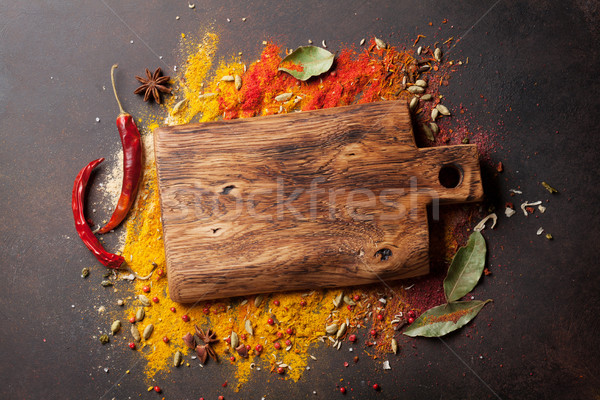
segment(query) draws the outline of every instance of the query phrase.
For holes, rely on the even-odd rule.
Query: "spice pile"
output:
[[[147,359],[146,375],[150,380],[159,372],[170,371],[174,366],[194,367],[215,361],[234,365],[239,386],[247,381],[251,373],[275,373],[295,381],[317,360],[310,352],[316,346],[347,347],[360,346],[375,358],[387,357],[386,353],[395,353],[408,339],[400,336],[399,331],[426,310],[445,301],[442,283],[450,259],[480,215],[471,207],[449,207],[431,232],[432,248],[438,248],[438,254],[432,254],[432,273],[424,278],[365,287],[271,294],[203,302],[190,307],[172,302],[168,294],[156,173],[153,158],[151,131],[161,124],[174,125],[219,119],[243,118],[405,98],[420,129],[416,133],[418,144],[428,146],[474,142],[485,152],[489,141],[482,133],[449,127],[450,115],[463,114],[464,110],[453,111],[438,90],[448,84],[451,75],[463,61],[444,60],[443,49],[449,42],[434,46],[395,48],[378,39],[364,40],[355,48],[342,49],[328,72],[303,82],[278,69],[282,60],[282,48],[266,41],[260,59],[248,66],[238,56],[214,66],[214,57],[218,44],[218,36],[209,32],[196,43],[182,35],[182,45],[186,59],[172,85],[174,94],[163,106],[167,116],[149,115],[140,121],[147,131],[144,136],[145,169],[137,200],[128,222],[123,256],[131,269],[142,276],[155,271],[150,281],[135,280],[135,299],[126,300],[125,311],[126,329],[120,339]],[[465,126],[464,120],[451,125]]]

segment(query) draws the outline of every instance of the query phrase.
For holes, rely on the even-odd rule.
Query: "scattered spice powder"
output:
[[[391,282],[389,287],[374,285],[343,289],[343,293],[355,300],[335,307],[334,302],[342,289],[267,294],[259,302],[255,296],[201,302],[192,306],[175,303],[169,298],[166,274],[155,274],[150,281],[135,280],[135,295],[143,294],[144,285],[150,287],[149,296],[158,300],[145,307],[145,320],[136,323],[140,332],[151,323],[154,327],[152,337],[139,343],[139,353],[147,359],[146,374],[149,381],[158,373],[172,371],[173,355],[179,351],[185,355],[181,367],[196,365],[195,352],[184,345],[183,336],[194,331],[194,325],[214,331],[218,340],[213,346],[220,359],[220,367],[230,364],[236,368],[237,387],[248,381],[250,373],[275,373],[286,364],[284,379],[298,380],[306,368],[309,350],[317,346],[332,346],[336,335],[326,335],[325,326],[348,323],[339,338],[343,346],[375,345],[369,348],[373,358],[384,352],[391,352],[391,340],[405,322],[406,313],[413,310],[417,315],[444,301],[442,283],[449,261],[459,245],[465,242],[469,229],[479,217],[473,207],[456,206],[444,208],[441,220],[432,225],[432,274],[408,281]],[[167,114],[164,124],[175,125],[193,122],[250,117],[393,99],[410,99],[414,96],[406,91],[404,77],[413,82],[418,78],[428,80],[427,92],[433,95],[433,101],[421,101],[414,117],[421,123],[427,122],[431,111],[440,101],[439,88],[446,85],[456,65],[451,62],[436,63],[431,47],[424,47],[420,56],[416,56],[413,49],[403,50],[390,46],[379,50],[372,39],[368,48],[347,48],[340,51],[330,73],[301,82],[279,70],[281,47],[267,42],[258,61],[247,67],[237,56],[220,63],[212,70],[219,39],[215,33],[208,33],[197,43],[182,34],[182,46],[185,64],[173,85],[174,96],[163,106]],[[128,221],[123,254],[129,267],[141,275],[149,274],[155,265],[166,272],[156,174],[152,146],[152,132],[159,124],[161,117],[151,114],[145,120],[144,148],[146,152],[145,173],[136,204]],[[416,132],[417,142],[424,145],[458,144],[466,137],[482,146],[484,153],[490,149],[489,140],[482,132],[469,132],[459,116],[452,116],[453,122],[446,116],[440,120],[441,132],[433,143],[426,140],[421,132]],[[247,345],[248,358],[240,357],[237,351],[230,347],[234,331],[240,344]],[[128,320],[141,305],[138,301],[128,301],[124,320]],[[242,86],[238,90],[234,82],[221,80],[226,76],[242,76]],[[366,342],[351,343],[345,339],[353,333],[360,338],[367,337]],[[376,331],[375,339],[360,335],[359,328]],[[274,97],[284,93],[292,93],[288,101],[278,102]],[[184,314],[190,317],[188,323],[181,318]],[[439,67],[436,71],[423,65]],[[250,320],[252,335],[247,329]],[[456,115],[465,114],[462,109]]]
[[[425,319],[428,323],[451,322],[456,323],[464,316],[470,313],[471,310],[459,310],[452,313],[450,313],[438,316],[431,316]]]

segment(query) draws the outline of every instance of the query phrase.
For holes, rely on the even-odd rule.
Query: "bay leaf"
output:
[[[458,300],[471,291],[477,284],[484,270],[486,253],[486,245],[485,240],[480,232],[473,232],[470,237],[466,245],[458,250],[453,259],[443,284],[445,295],[448,303]]]
[[[473,301],[465,301],[455,302],[435,307],[427,311],[417,318],[403,334],[412,337],[420,336],[427,337],[440,337],[445,335],[462,327],[472,320],[486,304],[492,299],[484,301],[475,300]]]
[[[278,70],[286,72],[300,80],[305,81],[311,77],[316,76],[328,71],[332,66],[334,59],[334,54],[322,48],[314,46],[301,46],[283,59],[279,65]]]

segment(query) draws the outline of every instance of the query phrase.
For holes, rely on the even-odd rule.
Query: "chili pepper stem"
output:
[[[114,94],[115,97],[119,107],[121,115],[125,114],[129,114],[124,111],[124,110],[120,101],[117,94],[116,89],[114,75],[114,71],[117,67],[118,69],[118,64],[114,64],[111,68],[111,81]]]

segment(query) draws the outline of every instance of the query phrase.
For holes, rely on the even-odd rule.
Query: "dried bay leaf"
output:
[[[459,249],[453,259],[443,284],[445,295],[448,303],[458,300],[471,291],[477,284],[483,272],[485,263],[486,253],[486,245],[485,240],[480,232],[473,232],[469,238],[466,246]]]
[[[311,77],[316,76],[328,71],[332,66],[334,59],[334,54],[322,48],[314,46],[301,46],[283,59],[279,65],[278,70],[286,72],[300,80],[305,81]]]
[[[429,310],[417,318],[403,334],[412,337],[420,336],[427,337],[440,337],[445,335],[464,326],[474,318],[485,305],[492,300],[483,301],[475,300],[473,301],[465,301],[455,302],[435,307]]]

